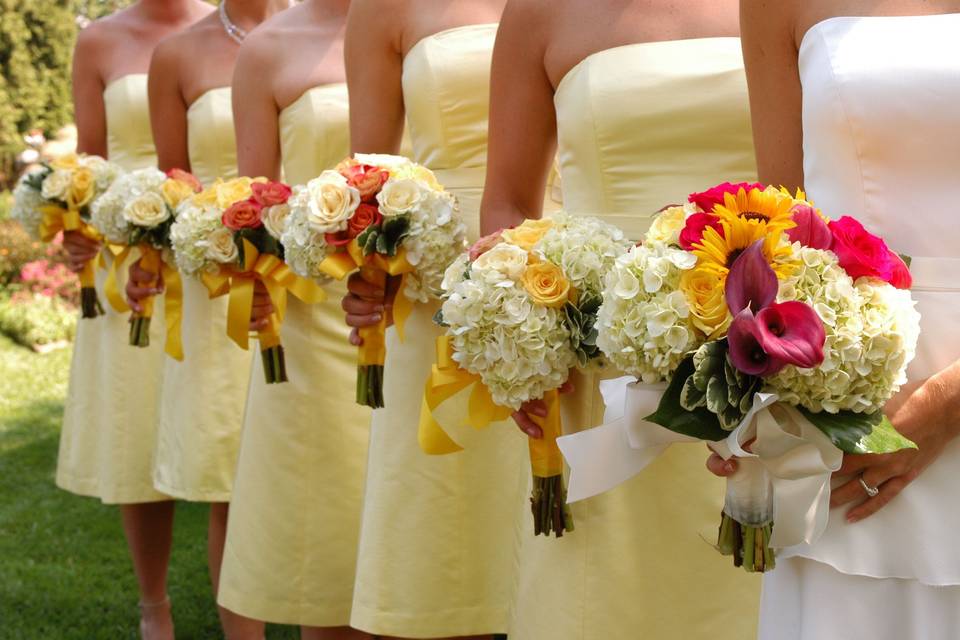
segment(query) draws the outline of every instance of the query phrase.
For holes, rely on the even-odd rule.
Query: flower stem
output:
[[[533,515],[535,535],[544,535],[549,537],[552,532],[558,538],[563,536],[564,532],[574,530],[572,515],[566,503],[566,493],[562,475],[558,475],[546,478],[533,476],[533,487],[531,495],[531,507]]]
[[[97,317],[104,314],[104,310],[98,298],[95,287],[81,287],[81,311],[82,318],[88,319]]]
[[[278,345],[261,350],[261,354],[266,383],[271,384],[287,382],[288,381],[285,363],[285,357],[282,345]]]
[[[148,317],[133,316],[130,320],[130,325],[129,344],[133,346],[144,348],[149,346],[150,318]]]

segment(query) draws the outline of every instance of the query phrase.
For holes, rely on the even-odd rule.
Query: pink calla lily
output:
[[[786,233],[792,242],[798,242],[804,246],[815,249],[826,250],[830,249],[833,236],[827,224],[815,210],[808,205],[798,204],[792,208],[792,218],[796,226],[787,230]]]
[[[748,308],[755,314],[775,301],[779,286],[777,277],[763,252],[764,240],[760,239],[744,249],[731,266],[726,282],[725,297],[730,312],[735,315]]]
[[[759,323],[749,308],[745,308],[736,315],[730,325],[727,333],[728,347],[728,356],[731,363],[739,371],[748,375],[763,377],[773,375],[782,369],[788,363],[766,352],[762,344],[762,336]]]
[[[824,361],[823,348],[825,341],[825,330],[821,320],[814,309],[807,304],[797,301],[770,305],[759,312],[756,317],[757,333],[762,348],[771,358],[803,368],[816,367]]]

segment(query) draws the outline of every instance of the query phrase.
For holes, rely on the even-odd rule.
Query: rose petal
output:
[[[737,315],[741,311],[748,308],[755,313],[766,307],[775,300],[779,286],[777,276],[769,264],[763,252],[764,239],[759,239],[746,248],[734,262],[727,277],[725,293],[728,306],[732,314]]]
[[[832,242],[832,233],[823,218],[810,205],[798,204],[792,208],[792,218],[796,226],[787,230],[787,234],[792,242],[800,242],[803,246],[823,250],[828,250]]]
[[[809,368],[817,366],[823,362],[823,348],[825,341],[825,330],[821,320],[813,308],[803,302],[792,301],[784,303],[770,305],[757,314],[758,337],[764,351],[773,357],[802,368]]]
[[[891,251],[890,254],[890,259],[892,263],[892,274],[889,283],[896,288],[901,289],[910,289],[912,286],[912,276],[908,267],[904,260],[897,254]]]

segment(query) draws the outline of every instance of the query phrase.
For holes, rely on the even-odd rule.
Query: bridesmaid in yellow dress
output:
[[[504,422],[481,433],[455,432],[454,437],[467,450],[450,456],[428,457],[418,447],[417,428],[423,385],[434,358],[434,341],[439,332],[431,320],[437,304],[418,305],[407,323],[403,343],[389,330],[385,371],[385,408],[374,412],[352,620],[353,626],[378,635],[411,638],[468,637],[506,631],[514,579],[517,515],[523,504],[528,477],[526,445],[517,431]],[[399,148],[405,115],[415,160],[434,170],[440,182],[457,197],[472,240],[477,238],[479,200],[485,175],[489,67],[502,1],[459,0],[440,4],[430,0],[353,0],[348,21],[346,51],[352,146],[355,152],[394,153]],[[349,284],[354,293],[343,301],[349,323],[356,327],[379,320],[378,314],[390,310],[382,292],[372,291],[355,277]]]
[[[622,228],[632,240],[640,240],[658,209],[721,182],[755,180],[748,102],[738,32],[736,1],[690,0],[680,9],[671,1],[601,0],[597,2],[510,0],[504,13],[493,64],[489,177],[481,210],[484,232],[520,223],[540,208],[539,193],[527,187],[545,177],[557,144],[565,208],[572,214],[596,215]],[[576,530],[559,540],[523,537],[518,595],[510,632],[511,640],[624,640],[638,638],[749,638],[755,635],[759,579],[735,569],[711,547],[722,506],[723,484],[705,474],[702,446],[676,446],[638,476],[607,493],[572,505]],[[574,393],[564,397],[564,427],[568,432],[599,425],[605,412],[596,374],[573,374]],[[528,434],[540,435],[525,412],[514,416]]]
[[[154,336],[149,349],[132,349],[127,343],[128,319],[105,304],[105,316],[79,321],[61,439],[56,481],[60,487],[77,494],[97,497],[107,504],[119,504],[128,545],[138,581],[141,612],[140,632],[144,638],[171,640],[173,629],[166,592],[167,569],[172,538],[173,502],[152,487],[152,469],[158,417],[156,408],[159,398],[163,357],[162,336]],[[156,165],[147,104],[146,72],[153,49],[161,39],[190,25],[211,10],[201,0],[142,0],[128,8],[96,22],[80,32],[74,57],[73,86],[79,151],[104,156],[127,171]],[[95,257],[100,247],[79,234],[67,232],[65,242],[71,264],[81,264]],[[101,290],[105,271],[97,270]]]
[[[182,333],[185,361],[165,360],[157,450],[154,466],[154,487],[177,499],[212,503],[208,540],[208,560],[214,592],[218,585],[226,526],[252,354],[231,343],[225,334],[226,300],[208,300],[206,290],[196,281],[185,277]],[[216,178],[236,176],[236,157],[229,85],[242,36],[265,19],[289,5],[285,0],[233,0],[186,31],[164,40],[153,54],[149,75],[150,114],[160,169],[182,168],[193,172],[203,184],[211,184]],[[135,264],[126,290],[134,305],[157,285]],[[251,637],[247,629],[252,622],[220,608],[220,616],[227,639]]]
[[[267,622],[301,625],[302,640],[345,640],[371,637],[349,628],[357,552],[370,411],[354,402],[356,362],[339,306],[346,286],[328,285],[328,301],[310,306],[290,297],[282,329],[289,383],[266,385],[260,358],[254,358],[219,591],[219,604],[236,613]],[[348,101],[343,60],[343,39],[349,0],[308,0],[263,23],[243,44],[232,83],[240,175],[281,179],[292,185],[303,184],[338,163],[349,154]],[[270,311],[268,296],[262,305],[255,304],[260,319]]]

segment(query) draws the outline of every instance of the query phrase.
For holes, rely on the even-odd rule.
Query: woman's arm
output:
[[[72,72],[72,80],[75,121],[77,129],[77,152],[107,156],[107,133],[105,107],[103,93],[105,87],[98,63],[99,54],[102,44],[98,35],[96,26],[92,26],[80,32],[75,49]]]
[[[191,171],[187,140],[187,107],[181,90],[178,37],[174,36],[158,45],[152,57],[149,71],[148,86],[151,126],[160,169],[165,171],[175,168]]]
[[[350,97],[350,122],[351,144],[354,153],[395,153],[399,150],[404,128],[405,110],[401,84],[403,59],[402,40],[407,1],[399,0],[354,0],[350,5],[345,36],[345,56],[346,74]]]
[[[492,61],[487,176],[481,207],[481,233],[485,235],[500,229],[521,224],[526,218],[541,218],[545,188],[556,150],[556,118],[553,100],[554,90],[543,64],[548,37],[550,9],[541,3],[525,0],[511,0],[505,8],[498,32]]]
[[[281,163],[278,125],[279,111],[274,92],[274,87],[270,79],[274,77],[274,64],[278,57],[274,39],[259,37],[255,31],[242,45],[234,72],[232,86],[232,99],[236,138],[239,175],[279,180]]]
[[[750,97],[751,114],[760,181],[766,184],[785,186],[792,190],[803,186],[802,118],[802,97],[798,66],[798,51],[796,43],[796,19],[799,0],[742,0],[740,4],[742,44]]]

